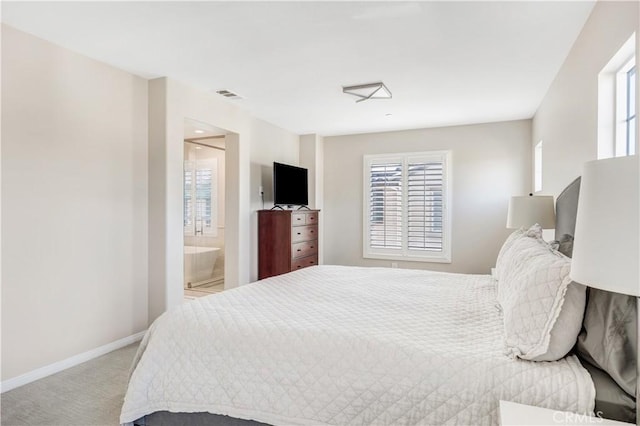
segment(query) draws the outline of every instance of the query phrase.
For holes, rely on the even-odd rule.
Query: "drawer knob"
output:
[[[297,249],[297,252],[300,252],[301,250],[302,249]]]
[[[297,235],[301,235],[300,231],[299,233],[298,231]]]

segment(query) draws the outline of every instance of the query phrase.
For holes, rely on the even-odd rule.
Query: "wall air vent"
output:
[[[215,92],[227,98],[232,99],[243,99],[241,96],[231,91],[222,89],[223,90],[218,90]]]

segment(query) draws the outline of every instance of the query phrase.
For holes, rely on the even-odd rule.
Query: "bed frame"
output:
[[[608,373],[594,366],[584,357],[577,353],[582,363],[592,376],[596,391],[595,411],[602,417],[624,421],[635,421],[635,399],[622,389]],[[162,411],[150,414],[136,421],[133,425],[148,426],[172,426],[177,424],[193,426],[265,426],[264,423],[208,413],[174,413]],[[565,234],[574,235],[580,185],[580,178],[576,178],[558,197],[556,201],[556,239]],[[587,289],[587,309],[597,309],[602,295],[601,291]],[[631,354],[625,354],[625,362],[635,363],[635,353]]]

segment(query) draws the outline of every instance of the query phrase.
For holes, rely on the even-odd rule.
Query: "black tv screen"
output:
[[[308,173],[307,169],[290,165],[274,162],[273,173],[274,201],[274,205],[289,205],[306,206],[308,203]]]

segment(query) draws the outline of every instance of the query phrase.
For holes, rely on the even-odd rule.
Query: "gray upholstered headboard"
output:
[[[572,236],[574,235],[576,220],[581,178],[577,177],[572,183],[568,185],[556,199],[556,223],[555,238],[558,239],[563,235],[567,234]]]
[[[636,363],[637,321],[635,297],[587,288],[587,302],[582,330],[575,348],[575,352],[592,376],[596,390],[596,412],[607,418],[635,423],[635,401],[634,394],[636,383]],[[578,176],[556,199],[556,224],[555,239],[560,240],[565,234],[574,235],[581,180]]]

